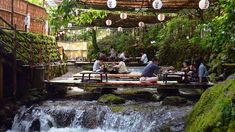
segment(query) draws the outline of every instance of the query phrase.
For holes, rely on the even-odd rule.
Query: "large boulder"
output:
[[[235,129],[235,80],[233,79],[229,79],[212,87],[206,90],[202,95],[200,99],[194,107],[188,118],[186,126],[186,130],[187,132],[198,131],[221,131],[226,132],[224,131],[233,132]]]

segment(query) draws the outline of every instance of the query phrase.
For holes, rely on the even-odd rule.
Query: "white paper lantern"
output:
[[[160,21],[164,21],[165,19],[165,15],[163,14],[159,14],[158,17],[159,22]]]
[[[69,28],[72,27],[72,23],[68,23],[68,26]]]
[[[112,25],[112,21],[110,20],[106,20],[106,25],[108,26]]]
[[[199,4],[199,8],[203,10],[204,9],[208,9],[210,2],[209,4],[209,0],[200,0]]]
[[[123,32],[123,28],[122,27],[118,27],[118,32]]]
[[[127,17],[127,13],[121,13],[120,16],[121,19],[126,19]]]
[[[139,22],[138,26],[139,24],[139,27],[144,27],[145,26],[144,22],[140,21],[142,22]]]
[[[107,0],[107,6],[111,9],[115,8],[117,4],[116,0]]]
[[[156,9],[161,9],[163,5],[161,0],[154,0],[152,4],[153,8]]]

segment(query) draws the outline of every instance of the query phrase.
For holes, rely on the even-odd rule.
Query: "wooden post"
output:
[[[0,59],[0,99],[4,98],[3,97],[3,63],[1,57]]]
[[[11,25],[13,25],[13,24],[14,20],[13,22],[14,16],[14,0],[11,0]]]
[[[13,68],[12,66],[13,74],[13,94],[14,98],[16,95],[17,81],[17,72],[16,67],[17,69],[17,65],[16,62],[17,64],[16,59],[16,50],[17,46],[16,43],[17,45],[16,40],[16,23],[14,27],[13,43],[13,47],[14,47],[12,52],[13,54]]]

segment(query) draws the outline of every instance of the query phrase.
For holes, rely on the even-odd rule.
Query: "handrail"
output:
[[[27,44],[31,47],[30,50],[28,50],[28,53],[30,57],[28,58],[30,63],[32,63],[29,65],[33,65],[34,64],[33,55],[34,53],[32,52],[38,52],[35,50],[36,49],[32,47],[34,45],[32,44],[33,42],[21,33],[18,31],[17,31],[15,27],[10,24],[4,19],[0,16],[0,20],[1,20],[11,28],[8,28],[8,30],[13,30],[14,32],[15,36],[14,34],[14,36],[9,36],[11,35],[7,34],[0,28],[0,32],[2,30],[4,34],[13,40],[14,38],[14,43],[17,44],[15,49],[13,51],[15,50],[15,52],[17,51],[17,47],[20,46],[25,50],[26,49],[27,49],[26,47],[22,45],[18,40],[17,42],[17,37],[15,35],[18,35],[23,38],[24,38],[26,44]]]

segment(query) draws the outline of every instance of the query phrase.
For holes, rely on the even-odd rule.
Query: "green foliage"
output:
[[[180,67],[182,62],[186,59],[192,59],[200,55],[204,55],[205,57],[205,50],[198,44],[194,44],[189,42],[189,38],[192,33],[194,25],[195,25],[195,21],[191,20],[187,17],[183,16],[179,16],[175,18],[174,18],[169,21],[163,26],[161,26],[156,37],[155,38],[156,44],[158,48],[157,56],[160,58],[160,61],[162,65],[172,65],[179,68]],[[159,29],[159,27],[155,28],[152,28],[152,30]]]
[[[235,118],[235,107],[234,103],[235,95],[235,81],[234,79],[232,80],[227,80],[224,82],[216,85],[205,91],[202,95],[198,103],[194,106],[193,110],[189,116],[188,120],[187,121],[186,131],[190,132],[193,131],[229,131],[234,130],[235,124],[234,126]]]
[[[71,23],[75,25],[76,26],[85,25],[83,24],[88,24],[92,23],[95,19],[99,18],[103,18],[106,16],[106,12],[104,11],[90,9],[80,10],[78,9],[82,9],[82,5],[78,4],[78,2],[74,0],[63,0],[63,2],[56,8],[51,8],[49,12],[50,16],[50,24],[53,28],[52,33],[54,34],[60,30],[61,26],[67,27],[68,23]],[[58,21],[59,20],[61,21]]]
[[[49,58],[51,62],[57,61],[60,59],[58,55],[57,49],[57,45],[54,38],[50,36],[46,36],[38,34],[22,32],[18,32],[16,35],[17,38],[16,38],[19,43],[17,43],[16,57],[21,60],[25,62],[25,63],[29,63],[31,51],[30,50],[30,45],[32,45],[33,58],[33,62],[35,63],[39,63],[39,54],[41,48],[42,50],[42,58],[44,63],[47,63],[49,60]],[[6,44],[7,44],[4,48],[8,53],[12,53],[13,45],[12,36],[13,38],[13,33],[12,31],[4,30],[0,30],[0,40]]]
[[[26,0],[29,2],[39,6],[43,6],[43,0]]]

